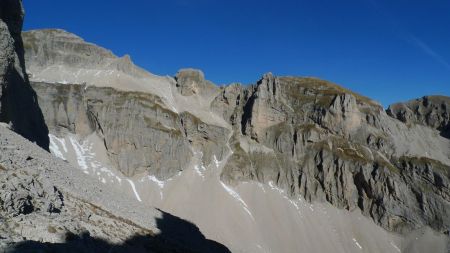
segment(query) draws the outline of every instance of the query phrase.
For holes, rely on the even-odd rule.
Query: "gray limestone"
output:
[[[234,84],[220,88],[207,81],[201,71],[190,69],[181,70],[175,77],[157,77],[134,66],[127,57],[119,58],[109,52],[61,30],[45,30],[25,32],[26,57],[33,83],[47,124],[51,133],[62,138],[71,134],[82,138],[94,133],[100,137],[112,165],[126,176],[138,178],[142,175],[152,175],[162,180],[170,180],[186,170],[188,165],[199,159],[202,166],[210,167],[215,159],[224,163],[219,178],[229,185],[238,186],[245,182],[255,182],[278,187],[293,199],[303,198],[311,202],[327,202],[335,206],[352,212],[357,210],[388,231],[404,233],[430,227],[441,236],[447,234],[450,226],[450,196],[449,192],[450,142],[448,135],[449,109],[447,97],[427,97],[403,104],[393,105],[386,112],[377,102],[332,83],[314,78],[278,77],[268,73],[250,87]],[[20,201],[7,210],[19,210],[28,208],[27,198],[19,196]],[[64,49],[70,57],[60,54]],[[92,71],[83,65],[84,60]],[[88,63],[91,58],[98,59]]]
[[[449,214],[450,207],[449,188],[450,153],[449,140],[437,134],[435,130],[413,125],[408,127],[388,116],[378,104],[369,99],[327,82],[309,78],[277,77],[267,73],[255,86],[247,88],[251,91],[238,91],[235,87],[225,88],[223,94],[217,97],[213,104],[213,108],[225,108],[222,112],[235,128],[231,145],[233,153],[222,174],[222,179],[228,182],[235,182],[253,180],[264,182],[274,181],[281,188],[289,192],[293,196],[301,196],[311,201],[327,201],[338,207],[350,210],[358,208],[366,215],[373,218],[376,223],[391,231],[404,232],[428,225],[441,232],[447,232],[450,225]],[[440,105],[429,109],[428,115],[444,115],[434,122],[448,123]],[[237,103],[227,101],[236,101],[238,96],[247,98]],[[434,112],[433,108],[438,108],[439,112]],[[424,143],[423,139],[430,141]]]

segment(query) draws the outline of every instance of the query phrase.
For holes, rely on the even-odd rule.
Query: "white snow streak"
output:
[[[355,238],[352,238],[352,239],[357,246],[361,249],[362,249],[362,247]]]
[[[257,183],[258,186],[265,194],[266,192],[264,185],[261,183]]]
[[[64,156],[59,147],[57,141],[62,146],[65,153],[67,153],[67,149],[65,145],[65,140],[63,139],[61,139],[51,134],[49,134],[50,144],[49,148],[52,154],[61,159],[66,160]]]
[[[203,179],[204,177],[204,176],[203,172],[205,171],[204,166],[195,165],[194,168],[197,174],[201,176]]]
[[[274,190],[278,191],[280,194],[284,194],[284,190],[283,190],[279,188],[274,185],[273,181],[269,181],[269,183],[268,183],[271,189]]]
[[[214,154],[213,158],[216,168],[219,168],[220,163],[215,155]]]
[[[81,143],[73,136],[69,136],[70,141],[75,152],[78,165],[82,169],[84,173],[89,174],[92,172],[92,174],[97,176],[98,180],[105,184],[109,181],[111,181],[106,179],[118,180],[116,181],[121,184],[122,179],[118,176],[110,169],[107,167],[103,166],[103,164],[96,160],[95,161],[96,153],[92,151],[93,147],[93,143],[86,140]],[[62,146],[66,149],[65,146],[66,145]]]
[[[279,188],[274,185],[273,181],[269,181],[268,183],[271,189],[274,190],[278,191],[283,197],[283,198],[287,200],[298,210],[300,210],[298,203],[291,199],[285,194],[284,190],[283,190]],[[314,210],[310,207],[313,212]],[[263,191],[265,192],[264,189]]]
[[[129,183],[132,188],[133,191],[136,197],[139,202],[143,202],[142,201],[136,189],[135,185],[133,181],[129,179],[126,179]]]
[[[160,189],[159,191],[160,195],[160,199],[162,200],[163,198],[163,194],[162,189],[164,188],[165,182],[158,179],[153,175],[149,175],[147,178],[151,181],[157,184]],[[141,182],[143,182],[143,178],[142,177]]]
[[[87,171],[88,168],[86,158],[87,158],[85,154],[87,150],[85,149],[87,148],[83,147],[85,145],[80,145],[77,140],[75,140],[71,135],[70,137],[70,141],[74,149],[76,154],[77,160],[78,165],[80,166],[82,170]],[[83,144],[85,144],[84,142]]]
[[[399,252],[401,252],[400,248],[398,248],[391,240],[390,244]]]
[[[160,188],[162,189],[164,186],[164,181],[162,181],[158,179],[153,175],[149,175],[148,178],[151,181],[156,183],[159,187]]]
[[[223,188],[233,197],[239,202],[244,209],[249,215],[252,219],[253,220],[255,220],[247,205],[237,192],[232,189],[228,186],[222,182],[220,182]]]
[[[283,197],[288,200],[297,210],[301,210],[300,209],[298,205],[295,201],[291,199],[286,196]]]

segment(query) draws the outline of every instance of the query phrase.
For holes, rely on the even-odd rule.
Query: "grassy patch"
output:
[[[402,156],[400,159],[401,162],[405,162],[413,164],[423,165],[427,165],[433,169],[434,171],[438,171],[442,173],[448,178],[450,178],[450,166],[448,166],[444,164],[439,161],[425,157],[414,157]]]
[[[57,229],[56,228],[52,226],[49,226],[48,225],[47,230],[49,233],[53,233],[53,234],[57,232]]]
[[[400,169],[392,164],[391,162],[387,161],[382,157],[377,154],[375,154],[375,161],[378,165],[388,169],[391,172],[395,174],[399,174],[401,173]]]
[[[285,85],[288,89],[288,94],[295,97],[301,99],[305,96],[309,96],[312,94],[302,94],[306,88],[309,93],[314,93],[318,98],[314,101],[321,105],[326,106],[331,104],[332,100],[336,95],[349,94],[353,95],[356,99],[358,103],[363,104],[368,104],[372,106],[380,107],[381,106],[369,98],[361,95],[334,83],[315,78],[306,77],[292,77],[288,76],[286,77],[280,77],[279,79],[286,84]]]
[[[333,153],[336,156],[344,160],[363,163],[365,164],[373,162],[366,154],[367,152],[363,146],[359,144],[349,142],[349,141],[339,137],[333,136],[326,141],[316,142],[318,143],[313,143],[312,147],[317,150],[326,150]],[[332,145],[331,150],[328,141],[331,141]]]

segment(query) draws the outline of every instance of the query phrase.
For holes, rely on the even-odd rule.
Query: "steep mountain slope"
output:
[[[98,184],[97,180],[55,157],[14,133],[2,125],[0,129],[0,218],[0,250],[8,252],[171,252],[229,252],[225,247],[204,237],[195,225],[145,204],[138,203],[119,192],[117,188],[102,184]]]
[[[5,0],[0,2],[0,120],[5,121],[0,123],[0,252],[195,252],[230,252],[227,248],[216,242],[206,239],[194,224],[145,204],[136,202],[120,192],[117,188],[101,184],[94,178],[47,152],[49,145],[48,130],[37,102],[36,94],[29,84],[25,70],[21,31],[23,16],[22,2],[18,0]]]
[[[2,0],[0,3],[0,122],[5,122],[11,125],[14,130],[21,135],[36,143],[44,149],[48,149],[49,143],[48,130],[44,122],[43,116],[37,101],[36,95],[30,86],[25,70],[24,51],[21,35],[23,19],[23,10],[21,1],[11,0]]]
[[[449,188],[450,140],[439,135],[435,130],[415,124],[408,126],[390,117],[374,102],[328,82],[309,78],[277,77],[268,74],[249,90],[235,92],[235,86],[230,94],[225,90],[222,96],[213,103],[217,111],[239,121],[234,124],[234,135],[232,145],[234,152],[221,177],[228,182],[253,180],[263,182],[272,181],[281,188],[287,190],[291,196],[302,196],[309,200],[325,200],[336,206],[352,210],[358,207],[366,215],[388,230],[402,232],[428,225],[442,232],[447,231],[449,226],[450,199]],[[227,106],[227,100],[237,100],[237,96],[241,98],[237,107],[233,104]]]
[[[38,30],[24,33],[26,63],[50,132],[52,153],[68,161],[107,186],[117,189],[140,203],[148,203],[195,222],[206,235],[226,245],[234,252],[294,252],[301,248],[311,252],[397,252],[401,250],[409,252],[434,245],[437,251],[446,251],[448,240],[450,202],[449,187],[450,141],[443,132],[441,125],[411,121],[407,124],[394,118],[398,113],[386,112],[376,102],[331,83],[313,78],[279,77],[267,74],[254,85],[247,87],[235,84],[219,88],[205,80],[203,73],[190,69],[180,71],[174,78],[155,76],[135,66],[128,57],[118,58],[108,51],[61,30]],[[432,106],[428,109],[432,115],[448,115],[448,108]],[[400,234],[388,233],[376,225]],[[444,116],[437,121],[446,122]],[[438,234],[428,230],[431,226]]]

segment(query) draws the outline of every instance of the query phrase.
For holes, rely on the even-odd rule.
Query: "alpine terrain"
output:
[[[250,85],[233,84],[219,86],[207,80],[203,72],[195,69],[182,69],[174,76],[157,76],[135,65],[128,55],[120,57],[67,31],[56,29],[34,30],[21,33],[24,13],[20,0],[0,0],[0,122],[0,192],[0,249],[6,252],[450,252],[450,96],[428,96],[392,105],[386,110],[375,101],[330,82],[310,77],[278,76],[267,73]]]

